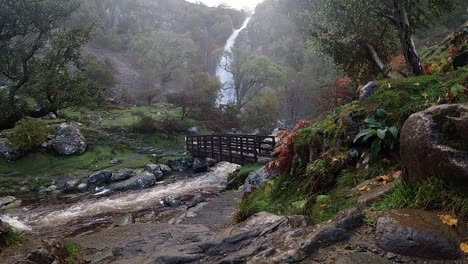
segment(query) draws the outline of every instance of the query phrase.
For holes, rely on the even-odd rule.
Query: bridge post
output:
[[[214,136],[211,136],[210,140],[211,138],[211,158],[214,159]]]
[[[219,145],[219,162],[222,162],[223,161],[223,157],[222,142],[222,137],[220,136],[218,136],[219,142],[218,141]]]
[[[244,166],[244,147],[243,140],[244,142],[244,137],[240,137],[240,151],[241,161],[241,165]]]

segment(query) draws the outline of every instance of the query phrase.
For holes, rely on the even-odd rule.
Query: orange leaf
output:
[[[441,215],[439,216],[441,221],[441,222],[447,225],[452,226],[457,226],[458,224],[458,219],[455,218],[450,215]]]
[[[363,186],[365,187],[361,187],[359,190],[359,191],[364,192],[370,191],[370,187],[368,186]]]
[[[464,253],[468,255],[468,243],[466,242],[460,244],[460,248]]]

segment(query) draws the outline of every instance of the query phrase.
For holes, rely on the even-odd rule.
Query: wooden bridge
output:
[[[262,159],[270,159],[276,143],[275,137],[271,136],[243,135],[206,135],[204,136],[190,136],[186,137],[186,149],[191,152],[194,157],[203,158],[212,158],[217,160],[218,162],[225,161],[242,165],[257,162]]]

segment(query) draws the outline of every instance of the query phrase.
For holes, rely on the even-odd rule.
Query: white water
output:
[[[217,66],[216,73],[220,80],[223,85],[223,87],[220,92],[217,103],[219,105],[226,105],[231,103],[235,103],[237,99],[234,87],[234,82],[233,75],[222,67],[220,65],[230,65],[231,61],[231,58],[222,57],[220,63],[221,64]],[[252,17],[253,16],[249,16],[243,23],[241,27],[233,32],[227,41],[223,51],[231,52],[234,46],[239,35],[248,25]]]
[[[162,199],[170,195],[174,195],[193,194],[201,190],[219,190],[225,188],[227,181],[227,176],[238,168],[238,165],[222,162],[217,165],[213,170],[205,174],[173,183],[138,192],[123,193],[110,197],[105,197],[98,199],[86,200],[70,205],[65,205],[60,208],[47,207],[47,206],[36,208],[29,211],[21,210],[14,212],[9,215],[1,215],[0,219],[8,223],[15,228],[24,231],[30,231],[38,227],[41,228],[64,225],[74,220],[85,217],[91,217],[106,214],[125,212],[133,212],[154,207],[155,204],[159,204]]]

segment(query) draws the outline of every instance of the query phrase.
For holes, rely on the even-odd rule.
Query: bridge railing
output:
[[[203,158],[212,158],[218,161],[227,161],[243,165],[246,163],[256,162],[262,157],[266,158],[271,156],[275,146],[275,137],[271,136],[243,135],[206,135],[202,136],[190,136],[186,137],[186,149],[191,152],[194,157]]]

